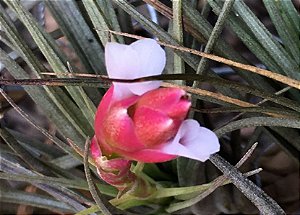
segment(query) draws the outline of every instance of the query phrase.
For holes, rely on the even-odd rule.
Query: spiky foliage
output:
[[[249,1],[236,0],[178,1],[164,1],[138,0],[129,2],[124,0],[42,1],[19,1],[3,0],[0,7],[1,44],[0,55],[4,79],[1,84],[9,84],[6,74],[16,79],[36,78],[41,79],[49,78],[44,72],[53,72],[59,78],[77,77],[60,83],[57,87],[53,80],[44,81],[42,86],[3,87],[0,107],[4,116],[1,122],[1,199],[1,213],[32,212],[43,213],[68,213],[89,214],[100,210],[104,213],[125,213],[125,210],[140,213],[183,213],[207,214],[228,213],[256,213],[258,208],[264,214],[283,213],[282,209],[260,187],[273,197],[288,212],[294,211],[298,200],[293,191],[297,190],[299,141],[300,115],[299,26],[299,15],[291,0],[269,0],[257,1],[258,6]],[[210,159],[211,163],[201,163],[181,158],[168,163],[145,165],[142,172],[139,163],[133,171],[137,171],[158,187],[156,196],[140,199],[124,194],[122,198],[116,198],[117,192],[114,188],[103,183],[97,176],[93,176],[102,203],[96,198],[97,205],[88,191],[92,182],[87,183],[82,166],[85,139],[93,135],[93,121],[96,108],[108,85],[99,79],[84,79],[75,73],[106,75],[103,48],[109,40],[130,44],[133,39],[109,32],[109,30],[134,34],[144,34],[158,39],[167,48],[168,62],[165,72],[172,75],[167,77],[173,84],[165,82],[165,86],[176,85],[192,94],[194,108],[190,115],[209,128],[214,129],[222,144],[221,155],[232,164],[237,163],[254,142],[260,142],[257,151],[240,170],[244,172],[262,166],[267,170],[250,181],[220,156],[214,154]],[[47,32],[38,18],[33,16],[35,9],[47,8],[48,17],[53,17],[59,26],[56,30]],[[267,28],[255,14],[261,8],[269,24]],[[211,60],[199,57],[204,54],[183,47],[204,51]],[[219,174],[218,168],[226,176],[215,179]],[[67,139],[72,140],[72,147],[67,143]],[[216,61],[230,65],[225,67]],[[235,184],[218,187],[231,182]],[[8,103],[15,107],[11,110]],[[62,50],[62,44],[68,47]],[[93,196],[97,194],[92,190]]]

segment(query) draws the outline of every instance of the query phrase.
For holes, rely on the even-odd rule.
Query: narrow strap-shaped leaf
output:
[[[18,155],[23,159],[23,161],[33,168],[36,171],[44,174],[46,173],[48,168],[36,158],[32,156],[29,152],[20,145],[15,139],[6,129],[2,128],[0,128],[0,135],[5,141],[16,153]],[[50,174],[50,172],[47,173]]]
[[[213,27],[211,25],[195,8],[190,5],[190,1],[184,0],[183,7],[184,16],[183,18],[185,30],[191,34],[194,38],[203,43],[210,37],[211,33]],[[248,62],[244,59],[223,40],[218,40],[214,50],[218,55],[223,56],[229,59],[246,64]],[[261,86],[261,88],[267,88],[272,91],[272,87],[262,78],[257,75],[253,75],[248,74],[241,70],[237,69],[236,70],[240,76],[241,75],[245,80],[253,85],[257,86]],[[172,18],[172,14],[171,9],[167,7],[163,4],[157,1],[154,2],[149,0],[143,0],[155,7],[158,11],[170,19]],[[229,95],[234,95],[224,89],[221,91]],[[211,73],[208,74],[211,75]]]
[[[100,211],[100,210],[97,204],[93,205],[90,207],[75,214],[76,215],[89,215],[97,212]]]
[[[235,0],[227,0],[229,1],[225,1],[224,5],[223,5],[221,13],[220,13],[217,21],[206,44],[204,52],[206,53],[210,53],[212,52],[217,41],[221,33],[228,15],[231,10],[232,7]],[[203,74],[206,69],[208,60],[206,58],[202,58],[200,61],[200,62],[197,69],[197,74]],[[197,87],[197,81],[195,84],[196,84]]]
[[[55,159],[51,160],[51,164],[52,163],[59,167],[63,169],[71,169],[78,166],[82,164],[82,162],[81,162],[69,155],[66,155],[59,157]]]
[[[101,8],[97,1],[93,0],[83,0],[82,2],[96,30],[97,29],[98,29],[97,33],[104,47],[108,41],[109,43],[109,35],[107,31],[108,30],[112,30],[112,27],[109,22],[105,16],[103,11],[101,11],[105,8]],[[118,41],[116,37],[114,35],[112,39],[115,41]]]
[[[286,213],[283,210],[278,204],[256,185],[251,181],[243,176],[241,172],[239,172],[236,168],[231,165],[220,156],[216,154],[210,156],[210,160],[227,178],[231,180],[234,185],[257,207],[263,215],[275,214],[282,215]]]
[[[105,74],[105,66],[103,61],[104,57],[103,50],[100,45],[97,41],[93,33],[82,16],[75,2],[76,1],[45,1],[50,10],[52,14],[58,23],[61,30],[68,39],[77,55],[82,62],[85,66],[87,72],[92,73]]]
[[[278,126],[294,128],[300,129],[300,120],[298,119],[286,119],[267,117],[250,117],[252,118],[248,118],[235,121],[228,124],[214,131],[219,137],[223,136],[225,133],[239,129],[247,127],[262,126]],[[300,150],[300,148],[297,149]]]
[[[243,1],[236,1],[234,5],[235,11],[253,33],[261,44],[279,64],[279,65],[287,75],[296,79],[300,80],[300,74],[297,70],[297,66],[296,62],[289,58],[289,55],[278,42],[273,39],[269,31],[265,27],[251,11],[246,5]]]
[[[118,19],[120,14],[118,14],[118,18],[114,7],[114,6],[111,0],[105,0],[101,1],[97,1],[97,2],[102,10],[106,19],[109,23],[112,28],[110,28],[115,30],[116,31],[120,31],[121,33],[121,30],[119,22],[120,20]],[[117,36],[117,41],[120,43],[124,43],[124,40],[122,36],[118,35]]]
[[[71,188],[86,190],[88,190],[88,186],[87,184],[83,179],[82,181],[66,179],[62,178],[49,177],[45,176],[41,176],[35,175],[37,176],[32,176],[20,174],[16,174],[0,173],[0,178],[3,179],[16,181],[20,181],[32,183],[37,183],[50,185],[57,186],[63,186]]]
[[[24,205],[29,205],[35,207],[47,209],[51,211],[58,211],[62,213],[72,213],[76,212],[73,208],[64,203],[60,201],[58,201],[45,195],[42,195],[38,194],[19,191],[6,191],[2,190],[0,193],[1,202],[12,203]]]
[[[173,15],[174,13],[172,27],[174,38],[181,44],[183,44],[183,32],[182,13],[182,1],[180,0],[175,0],[177,1],[173,1],[172,6],[173,4]],[[184,71],[184,62],[181,58],[181,57],[176,54],[174,54],[174,73],[182,74],[186,73]],[[181,81],[175,81],[175,83],[180,84],[183,82]]]
[[[40,176],[36,175],[34,176],[23,174],[0,173],[0,178],[3,179],[15,181],[19,181],[31,183],[36,183],[41,184],[50,185],[55,187],[60,186],[77,189],[84,190],[89,190],[88,186],[85,180],[81,179],[81,180],[76,179],[76,180],[67,179],[63,178],[50,177],[46,176]],[[116,189],[108,185],[96,183],[97,187],[100,191],[102,193],[109,196],[114,197],[118,194],[117,193]]]
[[[43,108],[48,116],[58,127],[63,134],[69,136],[73,136],[74,140],[81,142],[78,140],[84,141],[80,133],[81,130],[74,121],[69,115],[62,107],[57,101],[55,96],[51,90],[51,89],[46,86],[42,88],[33,90],[33,88],[29,87],[25,87],[25,91],[26,89],[35,102]],[[19,53],[30,67],[33,73],[38,77],[40,77],[40,73],[45,71],[43,66],[34,55],[28,46],[20,37],[14,25],[5,15],[4,9],[0,5],[0,23],[2,27],[5,31],[15,47],[17,48]],[[28,78],[28,74],[17,64],[10,58],[7,55],[2,49],[0,49],[1,59],[2,62],[15,78]],[[38,96],[33,94],[38,93]],[[68,122],[72,122],[69,125]]]
[[[299,118],[300,120],[300,114],[299,114],[296,112],[287,110],[284,110],[280,108],[268,107],[263,107],[265,106],[261,107],[226,107],[207,109],[199,109],[192,107],[193,111],[199,112],[202,113],[225,113],[232,112],[251,113],[273,113],[277,114],[281,116],[285,116],[284,115],[288,118]]]
[[[275,71],[279,69],[280,67],[272,57],[264,48],[254,37],[254,35],[250,32],[245,24],[241,21],[237,19],[236,20],[234,15],[230,15],[227,20],[228,25],[231,27],[234,32],[247,47],[253,53],[263,62],[268,68]],[[219,14],[221,10],[221,6],[214,1],[208,1],[211,6],[216,14]],[[260,84],[260,80],[257,80],[256,84]],[[283,73],[283,69],[280,69],[280,72]],[[267,86],[266,84],[264,87]]]
[[[53,187],[48,185],[37,184],[33,184],[37,187],[45,191],[57,199],[65,203],[70,206],[77,211],[85,209],[84,205],[83,207],[81,203],[82,202],[87,202],[84,197],[77,198],[79,197],[75,195],[74,196],[74,192],[66,188],[57,186]],[[0,154],[1,159],[1,163],[2,162],[0,167],[1,171],[16,174],[14,173],[23,174],[33,176],[37,174],[27,169],[22,166],[14,159],[6,155]]]
[[[300,49],[299,34],[297,33],[297,29],[294,29],[294,25],[287,20],[285,22],[284,18],[287,14],[287,12],[284,7],[282,7],[281,1],[267,0],[263,0],[265,6],[274,24],[279,35],[283,42],[285,48],[291,55],[299,66],[300,60]],[[299,22],[298,25],[299,27]]]
[[[156,198],[161,198],[178,196],[176,197],[177,199],[186,200],[192,198],[192,197],[200,194],[209,189],[213,184],[214,183],[222,177],[223,176],[220,176],[213,181],[211,182],[199,185],[186,187],[168,188],[163,188],[159,189],[155,195]],[[220,185],[222,186],[232,183],[228,180],[226,180]],[[250,176],[253,175],[253,171],[251,171],[243,174],[246,176]],[[255,169],[254,173],[257,173]],[[189,205],[190,206],[193,204]]]
[[[41,141],[34,139],[31,138],[26,135],[11,129],[5,128],[18,142],[26,148],[31,148],[38,152],[42,156],[46,159],[51,159],[55,157],[61,156],[65,153],[58,148],[55,144],[44,144]]]
[[[28,115],[14,103],[10,97],[0,88],[0,92],[5,99],[10,103],[15,110],[33,126],[38,130],[44,134],[45,136],[58,145],[61,149],[70,154],[74,157],[80,160],[82,160],[82,158],[67,145],[58,138],[56,136],[52,136],[49,132],[32,121]]]
[[[298,34],[300,33],[300,27],[299,23],[300,19],[300,16],[292,1],[280,1],[281,4],[285,11],[287,12],[289,21],[286,22],[290,22],[293,23],[294,28],[297,30]]]
[[[77,124],[73,121],[70,125],[70,118],[68,118],[68,114],[63,114],[62,109],[52,102],[54,101],[49,97],[47,92],[42,88],[38,88],[30,86],[25,86],[24,88],[31,97],[38,105],[42,107],[46,115],[51,119],[64,135],[68,136],[72,136],[73,139],[79,142],[83,139],[76,126]],[[0,53],[1,61],[5,66],[11,73],[15,78],[27,78],[28,76],[24,70],[9,57],[7,55],[0,47]]]
[[[54,43],[52,39],[37,23],[33,18],[31,14],[23,8],[21,4],[15,1],[7,1],[6,3],[17,13],[20,19],[27,28],[36,43],[39,47],[41,51],[51,66],[55,73],[59,74],[67,72],[67,69],[57,53],[59,53],[56,46],[49,44]],[[77,89],[80,87],[66,87],[66,88],[72,97],[79,107],[81,107],[83,115],[91,113],[86,109],[86,105]],[[92,133],[92,123],[89,119],[87,125],[83,128],[87,134]],[[68,106],[68,102],[64,105]]]

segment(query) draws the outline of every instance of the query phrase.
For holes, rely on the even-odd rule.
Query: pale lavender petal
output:
[[[113,43],[107,43],[105,47],[105,61],[108,75],[110,78],[125,79],[131,79],[136,78],[136,76],[139,72],[141,70],[140,65],[141,65],[137,59],[138,57],[138,53],[130,46],[112,42]]]
[[[123,83],[113,83],[114,86],[113,101],[120,101],[120,100],[128,98],[134,95],[137,95],[133,93],[132,93],[129,86],[127,86],[131,84]]]
[[[210,155],[219,151],[220,147],[218,139],[214,132],[206,128],[200,126],[198,122],[194,120],[189,119],[184,121],[180,127],[177,134],[173,140],[166,144],[161,148],[162,152],[173,155],[176,155],[186,157],[204,162],[208,159]]]
[[[147,82],[135,83],[129,85],[129,90],[134,94],[139,96],[142,95],[147,92],[155,89],[159,88],[161,84],[161,81],[151,81]]]
[[[110,78],[127,79],[133,79],[148,76],[161,74],[165,65],[166,59],[165,53],[163,49],[159,46],[155,40],[151,39],[143,39],[135,42],[130,45],[124,45],[116,43],[107,43],[105,50],[105,60],[108,74]],[[121,83],[114,83],[115,87],[116,85],[115,93],[118,100],[127,97],[131,94],[137,95],[141,95],[160,86],[161,81],[148,81],[150,82],[145,82],[129,84]]]
[[[142,39],[135,42],[130,45],[138,54],[139,58],[138,60],[142,69],[139,72],[139,77],[154,75],[158,75],[161,74],[165,66],[166,62],[166,56],[165,52],[155,40],[151,39]]]

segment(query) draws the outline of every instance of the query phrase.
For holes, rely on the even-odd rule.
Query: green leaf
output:
[[[0,135],[3,139],[17,155],[21,157],[25,163],[26,163],[33,169],[38,172],[42,173],[46,171],[47,171],[48,168],[36,158],[34,157],[18,143],[15,139],[6,129],[2,128],[0,128]]]
[[[187,195],[189,194],[198,195],[206,190],[210,187],[212,183],[205,183],[207,184],[203,184],[195,186],[184,187],[168,188],[162,188],[158,190],[155,194],[155,198],[163,198],[175,196]],[[229,183],[231,182],[227,181],[222,184],[224,185]],[[181,199],[183,198],[178,198]],[[185,197],[184,199],[186,199]]]
[[[263,47],[255,38],[254,36],[247,27],[241,20],[237,19],[235,15],[230,15],[227,20],[227,22],[234,32],[249,49],[249,50],[257,56],[264,64],[272,70],[277,71],[279,67],[279,65],[272,58],[269,54]],[[213,10],[216,14],[220,14],[221,8],[220,4],[217,4],[217,2],[213,0],[212,1],[208,0],[209,3],[213,9]],[[279,71],[283,73],[283,69]]]
[[[34,176],[22,174],[16,174],[4,173],[0,172],[0,178],[3,179],[15,181],[19,181],[31,183],[35,184],[37,184],[35,183],[48,185],[56,187],[59,186],[83,190],[89,190],[87,183],[84,179],[81,179],[77,178],[73,180],[73,179],[60,178],[54,177],[44,176],[34,175]],[[108,185],[97,183],[97,187],[101,193],[109,196],[114,197],[117,195],[117,190],[109,185]]]
[[[88,208],[76,213],[75,215],[89,215],[97,212],[101,210],[99,209],[98,205],[95,204]]]
[[[52,187],[47,185],[37,184],[33,184],[37,187],[45,191],[60,201],[64,202],[71,206],[76,210],[81,210],[84,208],[81,203],[82,202],[90,202],[89,200],[82,196],[80,196],[73,191],[63,187],[58,186]],[[20,161],[12,157],[4,154],[1,154],[1,170],[5,172],[7,172],[11,174],[18,173],[26,174],[31,176],[37,174],[27,169],[22,166],[23,163],[18,162]]]
[[[283,42],[284,47],[285,47],[293,57],[296,63],[299,65],[300,61],[300,48],[299,35],[292,22],[288,22],[291,20],[287,20],[287,15],[288,17],[287,11],[283,10],[285,9],[282,5],[282,1],[268,0],[263,0],[265,6],[268,11],[273,22],[279,35]],[[300,18],[298,21],[298,25],[299,27]]]
[[[111,25],[111,24],[105,15],[103,9],[105,8],[101,8],[100,3],[97,2],[99,1],[91,0],[83,0],[82,2],[94,26],[101,41],[104,47],[108,41],[109,43],[109,32],[106,31],[108,30],[114,30]],[[118,41],[117,37],[114,35],[113,34],[112,38],[114,41]],[[104,3],[103,1],[102,4]],[[118,30],[120,29],[115,29]]]
[[[182,45],[183,43],[183,29],[182,18],[182,1],[180,0],[176,0],[178,1],[173,1],[173,20],[172,27],[174,39],[175,39],[179,42],[178,43]],[[176,54],[174,54],[174,73],[180,74],[184,74],[184,62],[181,58],[181,57]],[[174,83],[176,83],[180,85],[182,81],[178,81]]]
[[[15,181],[19,181],[31,183],[36,183],[50,185],[55,187],[58,186],[62,186],[70,188],[86,190],[88,190],[88,186],[85,180],[72,180],[68,179],[51,177],[45,176],[37,176],[39,175],[34,176],[19,174],[12,174],[4,173],[0,172],[0,178],[3,179]]]
[[[107,16],[107,21],[109,22],[111,27],[112,27],[111,30],[115,30],[116,31],[121,32],[121,28],[119,24],[119,20],[116,14],[114,6],[111,0],[105,0],[101,1],[97,1],[97,2],[100,6],[100,8],[104,8],[102,10],[105,16],[106,18]],[[117,34],[117,41],[120,43],[124,43],[124,40],[122,36],[118,36]]]
[[[32,95],[33,98],[37,98],[38,101],[44,101],[41,99],[45,99],[47,103],[46,102],[45,107],[49,109],[46,110],[52,111],[54,111],[49,113],[48,112],[50,119],[52,115],[53,114],[57,113],[57,109],[53,109],[51,108],[56,108],[55,106],[53,107],[53,102],[50,100],[45,96],[45,92],[43,92],[41,88],[35,89],[34,90],[32,86],[28,87],[24,88],[27,89],[29,94]],[[0,56],[2,60],[3,58],[3,63],[8,69],[10,71],[17,76],[21,75],[26,74],[24,70],[12,60],[3,52],[1,48],[0,49]],[[43,132],[48,135],[48,138],[53,139],[60,148],[78,158],[78,154],[77,154],[68,146],[56,137],[52,137],[48,132],[41,128]],[[65,131],[69,131],[71,135],[73,131],[73,138],[76,133],[69,127],[69,124],[66,124],[63,117],[59,115],[53,119],[60,120],[58,121],[62,124],[58,124],[58,127],[63,126],[68,126],[67,128],[61,128]]]
[[[59,167],[63,169],[70,169],[78,166],[82,164],[82,162],[76,159],[72,156],[68,155],[63,155],[65,156],[62,156],[52,160],[51,163],[52,163]]]
[[[68,71],[64,64],[59,57],[63,56],[56,53],[61,53],[58,48],[54,41],[37,23],[29,12],[24,9],[20,3],[13,1],[5,1],[18,15],[20,19],[27,28],[36,43],[56,74],[60,75],[63,73],[67,73]],[[87,108],[83,98],[82,99],[81,94],[79,91],[79,87],[66,87],[66,88],[74,100],[81,109],[82,111],[82,115],[87,117],[87,119],[93,118],[93,113],[90,112],[89,108]],[[83,127],[81,127],[82,131],[86,131],[82,135],[86,134],[87,135],[91,135],[93,132],[93,124],[89,119],[87,125],[83,126],[84,122],[78,124]],[[57,98],[59,104],[64,104],[65,108],[66,107],[70,106],[65,97],[64,99]],[[78,118],[79,116],[74,115],[73,119],[74,118]],[[87,115],[91,113],[91,116]],[[53,99],[55,101],[54,96]]]
[[[72,136],[73,140],[77,142],[82,142],[82,137],[79,133],[74,122],[74,124],[70,124],[69,119],[56,104],[54,104],[52,99],[51,99],[43,88],[31,86],[24,86],[24,88],[34,101],[44,110],[46,115],[51,119],[64,135],[68,136]],[[15,78],[27,78],[28,76],[26,72],[17,64],[0,48],[0,53],[1,61],[5,66],[11,73]]]
[[[278,126],[294,128],[300,129],[300,120],[296,119],[284,119],[280,118],[264,117],[250,117],[252,118],[248,118],[235,121],[228,124],[214,131],[217,135],[219,137],[223,136],[225,133],[239,129],[247,127],[262,126]],[[298,146],[298,150],[300,151],[300,146]]]
[[[80,129],[74,121],[69,115],[67,111],[62,108],[62,106],[57,101],[55,96],[49,87],[45,86],[43,88],[29,87],[25,87],[25,89],[37,104],[41,106],[44,110],[47,115],[56,125],[62,132],[67,137],[73,136],[74,141],[79,142],[84,141],[80,133],[79,135]],[[37,77],[40,77],[40,73],[44,71],[44,67],[38,60],[25,42],[19,37],[17,30],[14,25],[5,15],[5,11],[0,6],[0,23],[3,28],[12,42],[14,46],[12,49],[16,49],[22,56]],[[1,61],[4,65],[11,73],[15,78],[29,78],[28,74],[17,64],[0,48]],[[71,123],[67,122],[71,121]]]
[[[233,184],[256,206],[262,214],[285,214],[285,213],[281,207],[270,197],[260,188],[251,181],[243,176],[244,175],[240,172],[234,167],[226,161],[220,156],[216,154],[212,155],[211,155],[209,160],[229,179],[230,179]]]
[[[227,0],[229,1],[225,1],[217,21],[211,33],[204,50],[205,53],[211,53],[213,50],[221,34],[224,27],[225,21],[227,18],[235,0]],[[205,74],[205,72],[207,65],[208,59],[204,58],[202,58],[198,66],[197,70],[197,74]]]
[[[292,1],[280,1],[281,4],[283,8],[287,13],[287,19],[289,19],[285,21],[288,23],[293,23],[294,29],[296,29],[299,35],[300,31],[300,27],[299,23],[300,19],[300,16]]]
[[[65,153],[59,149],[60,148],[53,144],[45,144],[42,142],[35,139],[30,138],[26,135],[16,131],[9,129],[6,128],[9,133],[24,147],[29,151],[34,151],[39,154],[40,157],[44,157],[46,159],[51,159],[58,156],[61,156]]]
[[[249,29],[255,36],[260,43],[279,65],[286,74],[291,77],[300,80],[300,73],[296,71],[298,71],[296,62],[289,57],[289,55],[278,42],[273,39],[271,34],[259,20],[246,5],[243,1],[236,1],[234,5],[234,13],[239,15],[238,16],[242,19]]]
[[[19,191],[7,191],[1,190],[0,195],[1,202],[12,203],[24,205],[27,205],[35,207],[47,209],[51,211],[58,211],[61,213],[72,213],[76,212],[73,208],[66,204],[60,201],[58,201],[54,199],[47,196],[38,194]]]
[[[211,34],[213,28],[209,22],[203,17],[201,15],[196,9],[190,6],[188,1],[185,0],[185,2],[183,5],[184,14],[190,24],[195,32],[190,33],[197,39],[198,39],[197,35],[202,35],[207,41]],[[247,64],[249,63],[243,58],[223,40],[219,39],[216,43],[214,51],[219,55],[235,61]],[[236,69],[237,73],[253,86],[258,86],[258,88],[267,89],[272,90],[272,87],[266,82],[264,78],[263,78],[258,75],[246,73],[242,70]],[[223,90],[222,88],[222,92],[226,92]],[[221,6],[220,9],[221,11]]]
[[[104,54],[103,50],[100,45],[97,41],[92,31],[87,24],[79,10],[77,6],[75,1],[72,0],[68,1],[46,1],[47,5],[55,19],[58,23],[62,32],[67,38],[77,55],[84,65],[86,70],[85,72],[94,73],[105,74],[105,70],[106,71],[103,59],[104,59]]]

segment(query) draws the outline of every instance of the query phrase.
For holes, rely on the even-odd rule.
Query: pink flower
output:
[[[219,151],[219,144],[218,139],[214,133],[208,129],[201,127],[197,121],[193,120],[185,120],[187,114],[191,105],[185,92],[178,88],[159,88],[161,81],[150,81],[139,83],[114,83],[104,96],[97,110],[95,121],[95,137],[103,154],[108,157],[120,156],[129,160],[133,160],[145,162],[163,162],[182,156],[202,161],[207,160],[211,154]],[[125,45],[114,43],[108,43],[105,48],[105,57],[108,74],[110,78],[129,79],[161,74],[165,64],[165,53],[155,40],[149,39],[143,39],[135,42],[130,45]]]

